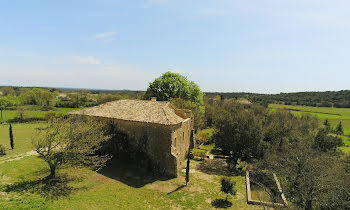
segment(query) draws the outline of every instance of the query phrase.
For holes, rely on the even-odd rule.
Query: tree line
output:
[[[259,103],[265,105],[273,103],[277,104],[294,105],[298,105],[318,107],[329,107],[346,108],[350,108],[350,90],[344,90],[340,91],[313,92],[284,93],[274,94],[268,94],[246,93],[242,92],[234,93],[205,93],[207,97],[214,97],[218,95],[224,98],[246,98],[255,103]]]
[[[122,99],[135,98],[141,98],[144,92],[138,91],[121,91],[123,92],[115,91],[110,91],[76,90],[63,90],[52,88],[34,88],[14,87],[10,87],[6,86],[0,88],[0,106],[1,110],[9,109],[13,109],[20,106],[26,106],[30,105],[35,106],[41,110],[50,110],[56,107],[72,108],[87,107],[93,106],[105,103],[110,101]]]

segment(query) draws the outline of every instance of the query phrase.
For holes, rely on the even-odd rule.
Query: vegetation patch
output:
[[[281,189],[279,189],[279,185],[278,181],[274,175],[266,173],[254,171],[252,172],[247,171],[246,174],[247,196],[249,204],[260,205],[272,207],[280,207],[287,206],[287,203],[285,199]]]
[[[0,146],[0,156],[6,155],[6,149],[1,143]]]
[[[194,156],[194,159],[199,160],[204,160],[206,157],[207,150],[194,148],[192,151],[192,155]]]

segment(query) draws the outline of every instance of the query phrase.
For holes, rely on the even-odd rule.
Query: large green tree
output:
[[[230,167],[234,169],[239,159],[248,159],[257,155],[258,155],[259,148],[262,138],[262,130],[261,121],[257,118],[253,112],[245,109],[238,104],[237,104],[235,108],[234,104],[230,105],[227,104],[228,107],[225,109],[218,109],[215,121],[216,132],[213,137],[216,147],[222,150],[224,154],[229,156],[228,163]]]
[[[190,81],[185,77],[179,74],[168,71],[168,72],[164,73],[161,77],[157,78],[152,82],[150,83],[145,95],[145,98],[153,97],[157,97],[157,100],[164,101],[170,101],[175,98],[180,98],[187,101],[190,101],[198,105],[203,105],[203,95],[204,95],[200,89],[197,84],[192,81]]]

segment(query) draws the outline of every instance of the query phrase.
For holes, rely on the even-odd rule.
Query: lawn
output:
[[[350,147],[339,147],[340,150],[345,154],[350,155]]]
[[[127,171],[123,174],[130,179],[121,181],[118,177],[108,176],[86,169],[72,169],[68,168],[60,169],[56,180],[49,183],[41,179],[49,174],[47,165],[40,159],[36,156],[32,156],[16,161],[0,164],[0,209],[212,209],[216,201],[225,198],[225,194],[220,191],[220,175],[208,174],[198,170],[194,173],[190,175],[190,182],[188,186],[184,187],[184,173],[178,178],[163,181],[157,180],[138,187],[133,187],[129,182],[134,175],[130,174]],[[244,176],[234,176],[233,179],[236,183],[237,196],[229,196],[229,199],[232,203],[232,209],[262,209],[261,207],[246,204],[246,199],[245,180]],[[191,161],[191,167],[196,168],[200,163],[196,161]],[[113,170],[118,171],[118,167]]]
[[[333,128],[340,122],[342,123],[344,131],[344,136],[340,136],[345,144],[349,144],[350,146],[349,136],[350,138],[350,108],[342,108],[322,107],[318,107],[298,106],[286,105],[274,104],[270,104],[269,107],[272,110],[281,109],[290,110],[294,115],[299,116],[303,114],[310,114],[314,115],[318,118],[319,118],[321,123],[325,122],[323,121],[327,119],[328,119],[331,124]]]
[[[43,118],[45,117],[45,114],[49,111],[33,110],[31,106],[30,109],[25,111],[25,117],[30,118],[32,117]],[[18,117],[18,111],[16,110],[4,110],[3,113],[3,121],[5,122],[10,119],[12,119],[16,117]],[[65,115],[72,111],[78,109],[76,108],[55,108],[55,112]]]
[[[13,150],[10,149],[9,130],[9,124],[0,124],[0,144],[4,145],[8,150],[7,149],[7,154],[4,156],[0,156],[0,161],[6,158],[12,157],[16,155],[20,154],[33,150],[31,139],[35,133],[36,129],[37,128],[42,127],[46,124],[44,123],[16,123],[12,125],[14,140],[14,145],[15,149]]]

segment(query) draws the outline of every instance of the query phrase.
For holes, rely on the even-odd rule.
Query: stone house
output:
[[[121,100],[109,102],[101,105],[71,112],[70,115],[81,115],[94,117],[108,120],[114,123],[118,129],[126,134],[131,144],[138,144],[140,139],[147,135],[147,141],[145,147],[145,152],[150,160],[155,163],[161,169],[162,173],[173,177],[177,177],[182,168],[183,161],[190,144],[193,145],[193,134],[194,116],[190,110],[180,109],[176,109],[168,102],[158,101],[154,98],[151,100]]]

